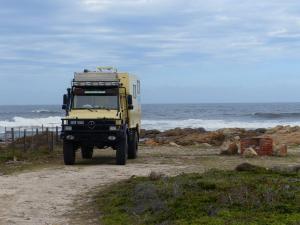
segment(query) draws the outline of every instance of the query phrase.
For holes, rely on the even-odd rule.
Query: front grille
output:
[[[95,130],[95,131],[99,130],[104,131],[109,131],[110,126],[114,126],[115,124],[115,120],[90,120],[92,119],[87,120],[83,120],[77,119],[79,120],[69,120],[67,124],[69,125],[67,126],[72,126],[72,131],[90,131]],[[84,124],[78,124],[74,122],[77,121],[84,121]],[[74,121],[73,123],[70,121]]]

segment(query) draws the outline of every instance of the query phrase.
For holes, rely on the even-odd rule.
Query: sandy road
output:
[[[63,166],[58,166],[54,168],[43,169],[39,171],[22,173],[21,174],[6,176],[0,176],[0,224],[3,225],[19,224],[23,225],[42,225],[46,224],[57,225],[71,224],[67,216],[74,210],[73,204],[75,199],[79,196],[84,196],[87,192],[87,202],[89,197],[88,195],[94,187],[108,184],[129,178],[134,175],[139,176],[143,176],[147,175],[152,171],[160,171],[166,173],[176,173],[176,168],[170,165],[144,164],[140,163],[136,164],[129,164],[125,166],[117,166],[112,164],[86,165],[78,165],[69,167]]]
[[[74,219],[73,215],[78,213],[77,209],[78,205],[86,205],[90,200],[94,189],[134,176],[146,176],[152,171],[162,172],[169,175],[175,175],[182,172],[202,172],[207,169],[213,168],[228,169],[232,169],[240,163],[245,161],[259,165],[267,166],[278,165],[291,165],[300,164],[300,149],[295,149],[288,158],[265,157],[252,159],[244,159],[238,156],[230,157],[218,156],[219,150],[191,148],[161,147],[153,148],[141,148],[139,159],[131,161],[125,166],[118,166],[114,165],[114,156],[112,152],[98,152],[92,161],[80,161],[77,165],[69,167],[58,165],[54,167],[32,172],[21,173],[16,175],[4,176],[0,176],[0,225],[11,225],[15,224],[26,225],[64,225],[68,224],[73,225],[79,225],[96,224],[96,222],[84,220],[80,221],[81,215]]]

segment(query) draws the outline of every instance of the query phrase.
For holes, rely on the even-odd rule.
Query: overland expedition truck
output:
[[[137,158],[139,136],[141,121],[140,86],[140,80],[135,76],[127,73],[119,72],[111,67],[97,67],[97,71],[92,71],[84,70],[84,72],[75,73],[71,88],[67,88],[67,94],[64,95],[62,108],[66,111],[66,117],[62,119],[62,131],[64,162],[67,166],[75,164],[75,153],[77,149],[81,148],[82,159],[91,159],[93,155],[93,149],[96,147],[101,149],[111,147],[116,151],[116,165],[125,165],[127,158],[132,159]]]

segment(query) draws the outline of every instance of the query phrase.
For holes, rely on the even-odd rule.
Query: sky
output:
[[[69,85],[75,71],[81,71],[85,68],[93,70],[98,66],[115,66],[120,71],[127,71],[138,75],[142,82],[142,103],[262,102],[300,102],[300,0],[210,0],[43,0],[0,0],[0,95],[0,105],[27,104],[61,104],[62,96]]]

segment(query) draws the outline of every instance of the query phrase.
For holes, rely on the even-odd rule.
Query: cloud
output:
[[[15,63],[20,66],[29,65],[35,66],[37,61],[40,65],[74,68],[78,65],[92,65],[93,63],[114,64],[121,66],[162,65],[168,65],[182,63],[198,64],[207,61],[220,60],[224,61],[257,62],[272,58],[293,57],[299,58],[300,39],[300,17],[295,9],[300,8],[300,2],[291,0],[287,2],[277,0],[263,1],[248,1],[226,0],[205,1],[193,0],[186,2],[178,0],[83,0],[49,1],[41,2],[34,0],[27,0],[19,6],[15,0],[8,4],[2,3],[0,14],[6,15],[6,20],[1,22],[0,39],[0,67]]]

